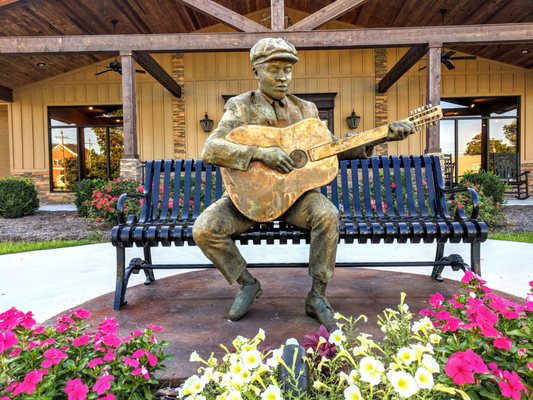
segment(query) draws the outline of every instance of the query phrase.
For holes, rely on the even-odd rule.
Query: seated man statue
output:
[[[260,147],[233,143],[225,139],[226,135],[235,128],[244,125],[258,125],[280,127],[291,125],[308,118],[318,118],[318,110],[314,104],[287,93],[292,77],[293,64],[298,61],[297,52],[293,45],[280,38],[266,38],[257,42],[249,52],[252,68],[260,88],[232,98],[227,102],[223,115],[218,126],[206,140],[201,157],[204,162],[239,170],[246,170],[251,162],[261,162],[266,166],[285,174],[290,173],[295,166],[292,159],[279,147]],[[255,298],[262,294],[260,282],[247,271],[247,264],[230,236],[249,230],[256,223],[239,212],[226,193],[219,200],[207,208],[195,222],[193,233],[195,242],[206,256],[223,275],[230,284],[237,282],[240,288],[229,312],[229,319],[235,321],[245,315]],[[279,219],[310,231],[309,275],[314,279],[305,304],[305,312],[331,330],[335,327],[334,313],[326,297],[326,286],[332,278],[336,261],[339,216],[337,209],[317,188],[303,194]],[[389,134],[385,140],[401,140],[416,131],[410,123],[396,122],[389,125]],[[340,153],[339,158],[364,158],[371,154],[372,148],[367,147]]]

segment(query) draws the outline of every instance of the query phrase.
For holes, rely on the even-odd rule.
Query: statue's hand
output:
[[[282,150],[278,147],[257,147],[252,158],[252,160],[261,162],[268,167],[276,170],[282,173],[288,173],[293,170],[294,166],[293,160]]]
[[[401,121],[397,121],[389,124],[389,128],[388,135],[386,139],[388,141],[397,141],[405,139],[408,136],[416,132],[414,125],[408,122]]]

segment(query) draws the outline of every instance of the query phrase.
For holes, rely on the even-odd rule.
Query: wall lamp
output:
[[[209,133],[212,129],[213,125],[213,121],[211,118],[210,120],[206,111],[204,118],[200,120],[200,123],[202,128],[205,133]]]
[[[351,115],[346,118],[347,123],[350,129],[355,129],[358,127],[361,117],[356,114],[354,110],[353,109]]]

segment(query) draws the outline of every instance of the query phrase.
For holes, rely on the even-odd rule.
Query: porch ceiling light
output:
[[[356,114],[354,110],[353,109],[351,115],[346,118],[347,123],[350,129],[355,129],[358,127],[361,117]]]
[[[519,53],[524,54],[529,54],[530,51],[527,49],[523,49],[519,51],[521,52]]]
[[[213,125],[213,121],[211,118],[210,120],[206,111],[205,114],[204,118],[200,120],[200,123],[202,128],[205,133],[209,133],[212,129]]]
[[[43,69],[47,67],[47,64],[43,62],[38,62],[36,65],[38,68]]]

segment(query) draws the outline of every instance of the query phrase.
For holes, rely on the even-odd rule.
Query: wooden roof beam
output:
[[[421,46],[417,47],[414,47],[409,50],[393,67],[381,80],[378,85],[378,93],[384,93],[396,82],[414,65],[426,54],[428,50],[428,46]]]
[[[336,19],[355,8],[360,6],[369,0],[337,0],[332,3],[298,22],[287,29],[289,31],[303,31],[312,30],[323,25],[332,20]]]
[[[132,53],[133,56],[136,62],[153,77],[175,97],[181,97],[181,88],[171,76],[146,52],[136,52],[138,51]]]
[[[180,2],[191,8],[217,20],[237,30],[244,32],[269,32],[270,30],[264,26],[259,24],[252,20],[225,7],[211,0],[177,0]]]
[[[2,86],[0,86],[0,100],[9,102],[13,102],[13,93],[12,89]]]
[[[143,51],[153,53],[178,52],[235,51],[247,51],[260,39],[273,36],[271,31],[250,33],[233,32],[223,33],[151,34],[105,35],[39,36],[0,36],[0,55],[83,53],[113,52],[120,51]],[[446,47],[456,44],[490,44],[533,43],[533,23],[526,23],[470,25],[458,26],[382,28],[344,30],[320,30],[301,32],[278,32],[277,35],[286,39],[300,50],[321,49],[400,47],[408,47],[424,45],[429,43],[440,42]]]

